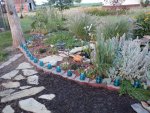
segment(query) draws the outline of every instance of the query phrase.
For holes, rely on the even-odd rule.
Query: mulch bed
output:
[[[39,72],[39,78],[40,86],[44,86],[46,89],[42,92],[34,96],[31,96],[41,103],[46,105],[47,109],[48,109],[54,113],[135,113],[132,109],[130,105],[139,101],[136,100],[131,98],[127,95],[121,96],[119,96],[118,92],[106,90],[107,89],[88,87],[90,86],[83,86],[76,83],[72,81],[70,81],[56,75],[51,76],[51,75],[43,73],[44,72]],[[31,113],[21,110],[18,106],[19,99],[14,101],[6,103],[0,103],[0,113],[5,106],[6,105],[11,105],[15,109],[15,113]],[[15,62],[8,66],[0,70],[0,75],[2,75],[5,73],[9,72],[17,67],[19,63],[26,61],[27,60],[23,57],[22,57]],[[53,100],[49,101],[37,98],[43,94],[55,94],[56,96]],[[25,99],[27,98],[22,98]]]

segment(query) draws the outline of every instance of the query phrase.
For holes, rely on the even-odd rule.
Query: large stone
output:
[[[28,98],[30,99],[27,99],[19,101],[19,107],[24,110],[29,112],[38,113],[50,113],[52,112],[46,109],[48,108],[44,107],[46,106],[40,103],[34,99],[32,98]]]
[[[142,107],[141,104],[136,104],[138,103],[131,105],[131,106],[134,110],[135,112],[140,113],[150,113]]]
[[[107,83],[105,84],[110,85],[112,80],[110,79],[112,78],[104,78],[102,82],[103,83]]]
[[[5,83],[2,83],[2,86],[6,88],[16,88],[20,86],[20,83],[18,82],[9,82]]]
[[[38,85],[39,84],[38,79],[39,81],[39,77],[36,75],[32,76],[29,76],[27,79],[27,83],[30,84]]]
[[[24,75],[26,76],[30,76],[38,73],[37,71],[29,69],[26,69],[22,70]]]
[[[24,62],[20,64],[16,69],[29,69],[34,67],[30,64],[26,62]]]
[[[49,100],[53,100],[51,99],[55,98],[55,94],[44,94],[46,95],[42,95],[38,98]]]
[[[17,75],[19,71],[18,70],[14,70],[6,74],[1,77],[0,78],[7,79],[11,79]]]
[[[63,57],[55,55],[51,55],[53,56],[48,56],[44,58],[40,59],[40,61],[43,61],[45,63],[49,63],[53,66],[57,66],[56,65],[58,61],[62,61],[63,59]]]
[[[2,113],[15,113],[14,109],[9,105],[5,106],[5,107],[2,111]]]
[[[23,87],[18,88],[22,90],[25,89],[31,88],[31,86],[21,86]]]
[[[2,91],[1,90],[0,95],[1,97],[10,95],[12,93],[16,90],[13,89],[10,89]]]
[[[42,85],[41,87],[35,87],[28,89],[27,89],[20,91],[14,93],[1,99],[1,101],[2,103],[14,100],[19,99],[25,97],[36,95],[38,93],[44,90],[45,89]]]
[[[18,75],[13,79],[18,81],[26,79],[25,77],[20,74],[21,75]]]

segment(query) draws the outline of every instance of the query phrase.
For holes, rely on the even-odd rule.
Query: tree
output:
[[[148,0],[140,0],[140,5],[143,7],[147,7],[148,6],[150,1]]]
[[[15,0],[5,0],[7,15],[11,31],[13,42],[13,47],[16,48],[22,43],[25,43],[25,41],[22,30],[20,23],[20,21],[15,8],[14,1]]]

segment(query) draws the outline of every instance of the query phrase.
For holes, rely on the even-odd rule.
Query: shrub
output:
[[[126,14],[127,10],[123,9],[116,10],[114,9],[111,10],[109,9],[95,8],[91,8],[85,11],[88,15],[89,14],[98,16],[102,16],[115,15],[121,15]]]
[[[34,20],[31,25],[32,29],[32,31],[37,32],[43,33],[47,33],[48,31],[47,27],[48,21],[47,9],[45,8],[43,8],[37,11],[35,17],[34,15]]]
[[[127,34],[132,33],[132,25],[128,22],[128,18],[124,17],[120,17],[117,16],[113,17],[107,17],[102,19],[101,22],[100,26],[98,27],[97,28],[97,32],[99,32],[103,33],[104,38],[107,39],[118,36],[122,36],[125,32]]]
[[[93,33],[95,29],[96,23],[95,22],[96,20],[92,17],[84,13],[77,13],[79,14],[69,16],[67,23],[66,23],[70,31],[75,34],[78,38],[83,39],[85,39],[87,36],[87,34],[85,30],[84,31],[84,27],[89,26],[92,24],[91,34],[92,33]]]
[[[115,52],[117,48],[117,44],[116,41],[117,43],[117,38],[114,38],[106,40],[98,33],[97,36],[96,52],[96,65],[98,72],[99,75],[103,75],[106,76],[106,73],[109,68],[113,66],[113,62],[115,57]]]
[[[134,24],[134,31],[133,32],[135,37],[139,36],[137,37],[141,38],[145,35],[150,35],[150,14],[148,13],[143,13],[139,15],[136,17],[136,22]]]

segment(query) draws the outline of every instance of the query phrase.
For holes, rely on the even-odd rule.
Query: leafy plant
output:
[[[150,35],[150,14],[148,13],[142,13],[136,17],[136,22],[134,24],[134,31],[133,32],[136,39],[137,35],[140,39],[141,38],[145,35]]]
[[[84,29],[85,26],[88,26],[92,24],[91,33],[93,33],[95,29],[96,23],[96,22],[95,18],[91,17],[91,16],[84,13],[79,13],[75,15],[70,15],[67,20],[67,23],[66,23],[70,31],[71,32],[77,36],[79,38],[83,40],[86,39],[87,35],[86,31]]]
[[[63,63],[60,65],[63,70],[67,70],[69,67],[69,63],[65,62],[67,63]]]
[[[146,100],[150,99],[150,91],[140,88],[135,88],[131,85],[130,81],[123,80],[121,85],[120,88],[121,88],[119,92],[120,94],[121,95],[128,94],[132,97],[140,101],[148,101]]]
[[[46,49],[40,48],[39,51],[41,54],[46,52]]]
[[[105,40],[102,35],[98,33],[97,35],[97,39],[96,52],[96,62],[95,62],[97,70],[98,70],[98,74],[102,76],[106,76],[106,73],[109,68],[113,66],[113,62],[115,57],[115,52],[117,48],[117,44],[116,41],[117,43],[117,38],[113,38],[111,39]]]
[[[132,24],[128,22],[128,18],[124,17],[105,17],[107,18],[102,18],[101,22],[103,23],[98,27],[97,28],[97,32],[99,32],[103,33],[103,37],[106,39],[107,39],[118,36],[119,37],[123,35],[124,33],[128,34],[129,31],[132,32],[132,26],[131,26]]]
[[[34,15],[34,20],[31,25],[32,29],[32,31],[37,32],[43,33],[47,33],[48,31],[47,27],[48,21],[47,9],[45,8],[43,8],[37,11],[35,17]]]
[[[55,47],[54,47],[50,49],[50,52],[53,54],[57,54],[58,53],[58,49]]]

